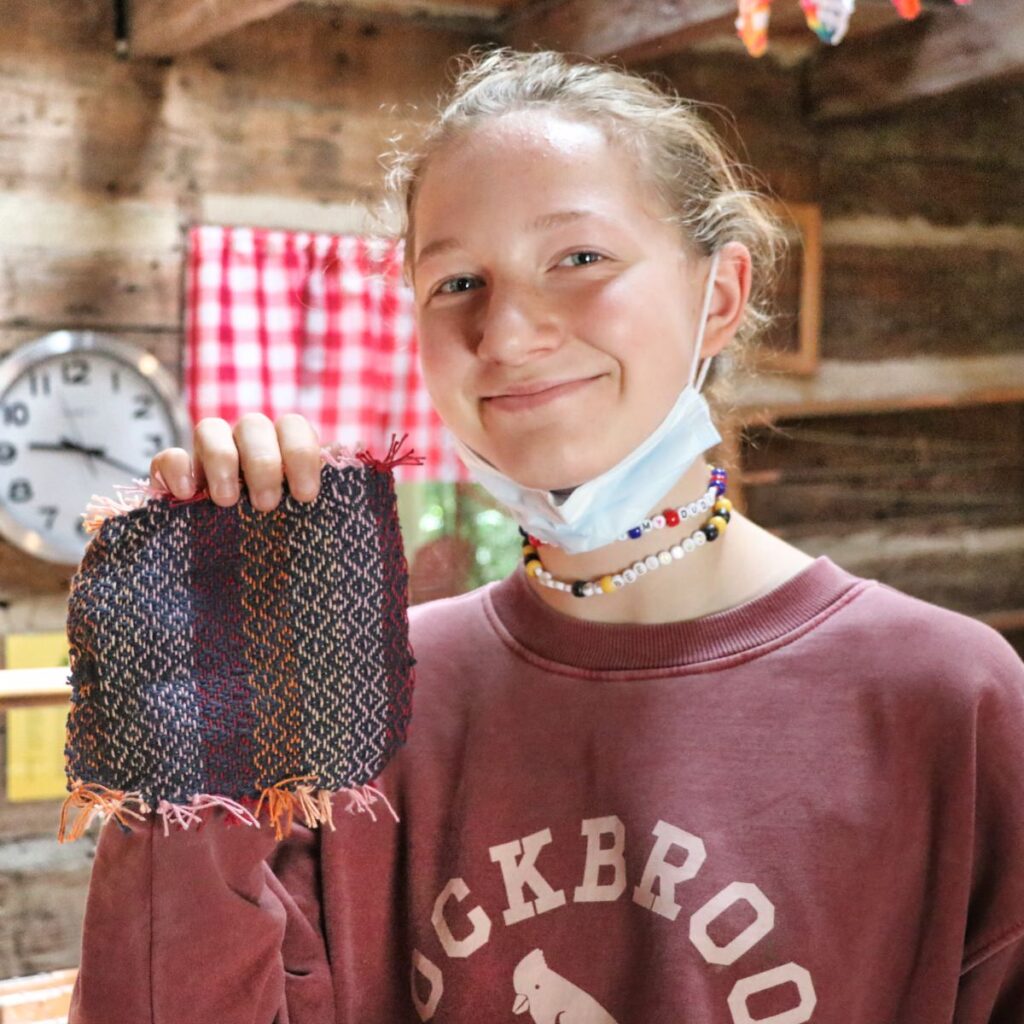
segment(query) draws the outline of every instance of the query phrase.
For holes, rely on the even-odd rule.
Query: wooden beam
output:
[[[501,41],[518,49],[546,48],[598,58],[616,56],[626,60],[648,59],[673,52],[684,43],[724,30],[732,32],[737,9],[734,0],[575,0],[536,4],[516,10],[501,22]]]
[[[133,0],[130,15],[130,37],[129,52],[132,57],[165,57],[189,51],[252,22],[265,19],[293,5],[297,0]]]
[[[874,112],[980,84],[1024,76],[1024,5],[1018,0],[976,0],[973,4],[924,14],[914,21],[899,24],[870,35],[851,38],[836,48],[825,48],[809,61],[806,72],[806,90],[809,98],[808,117],[818,123],[844,118],[862,117]]]
[[[907,409],[943,408],[977,404],[1024,401],[1024,353],[953,357],[924,356],[865,361],[822,359],[814,377],[761,373],[736,383],[733,415],[747,424],[768,423],[784,417],[878,412]]]

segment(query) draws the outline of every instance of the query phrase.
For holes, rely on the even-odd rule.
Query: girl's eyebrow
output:
[[[569,209],[542,214],[524,226],[525,231],[533,232],[586,218],[606,219],[594,210],[584,209]],[[460,247],[461,243],[453,237],[449,237],[430,242],[420,252],[413,266],[418,267],[429,258]]]

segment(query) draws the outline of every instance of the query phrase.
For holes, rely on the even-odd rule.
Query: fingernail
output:
[[[178,479],[177,486],[178,493],[182,496],[186,497],[191,495],[193,490],[192,481],[189,476],[183,476]]]
[[[262,510],[269,510],[278,504],[278,496],[277,492],[269,490],[260,490],[256,496],[256,503]]]

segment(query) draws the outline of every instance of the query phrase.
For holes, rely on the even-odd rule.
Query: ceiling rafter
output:
[[[188,51],[252,22],[267,18],[293,5],[297,0],[132,0],[129,21],[129,52],[132,57],[167,57]]]
[[[510,46],[526,50],[542,47],[598,58],[616,56],[624,60],[637,60],[678,50],[686,43],[720,31],[733,31],[732,23],[736,15],[736,0],[678,0],[669,4],[662,0],[560,0],[556,3],[542,2],[513,11],[500,22],[501,38]]]
[[[884,109],[986,83],[1018,78],[1024,80],[1024,4],[1019,0],[974,0],[973,4],[923,13],[918,19],[846,41],[837,47],[826,49],[811,58],[806,69],[807,115],[815,122],[861,117]]]

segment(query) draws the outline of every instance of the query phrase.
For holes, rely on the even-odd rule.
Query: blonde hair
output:
[[[667,219],[680,227],[683,244],[696,254],[710,256],[729,241],[741,241],[752,254],[752,283],[748,301],[735,337],[711,363],[703,391],[712,407],[723,404],[735,369],[749,368],[751,341],[776,319],[771,299],[787,243],[784,226],[755,184],[753,173],[735,157],[699,114],[700,104],[659,87],[641,75],[604,61],[572,60],[556,51],[519,52],[506,47],[474,47],[455,58],[457,74],[452,88],[414,146],[401,146],[401,135],[390,138],[392,149],[380,158],[385,170],[385,206],[399,219],[398,238],[404,239],[403,274],[406,285],[411,284],[415,226],[414,211],[419,186],[431,156],[443,147],[468,135],[478,123],[526,108],[544,108],[561,116],[594,124],[625,147],[671,212]],[[724,356],[728,372],[715,371]]]

